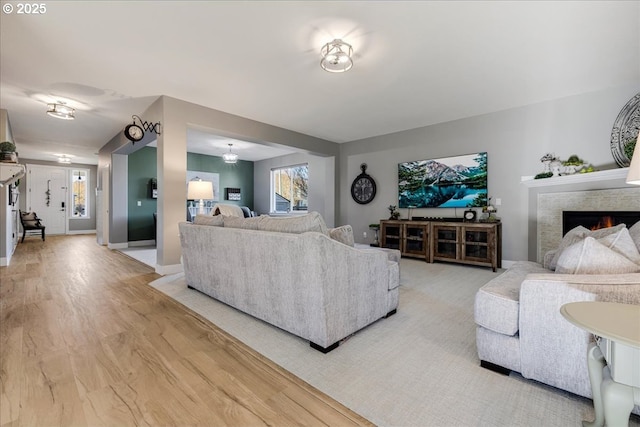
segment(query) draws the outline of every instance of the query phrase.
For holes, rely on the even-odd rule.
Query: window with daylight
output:
[[[72,209],[70,214],[71,218],[89,218],[89,208],[88,203],[89,199],[88,195],[89,181],[89,170],[83,169],[73,169],[71,176],[71,205]]]
[[[278,213],[301,212],[306,213],[308,208],[308,164],[298,165],[275,169],[271,170],[271,212]]]

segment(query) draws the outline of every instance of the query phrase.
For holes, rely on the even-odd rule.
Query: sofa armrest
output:
[[[591,397],[591,392],[586,360],[587,345],[594,339],[590,334],[568,322],[560,313],[561,306],[567,303],[579,301],[607,301],[631,304],[640,304],[640,272],[631,274],[607,275],[535,274],[528,275],[522,283],[520,293],[520,321],[519,328],[523,376],[543,382],[575,393],[587,397]]]

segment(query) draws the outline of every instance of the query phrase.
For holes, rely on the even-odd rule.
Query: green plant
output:
[[[624,153],[626,157],[630,160],[632,159],[637,140],[635,139],[631,139],[624,143]]]
[[[372,229],[378,229],[380,228],[380,224],[378,223],[371,223],[373,224],[369,224],[369,228]]]
[[[571,166],[571,165],[575,166],[579,166],[584,164],[584,161],[580,159],[577,155],[571,155],[567,160],[562,162],[563,165],[567,166]]]
[[[544,173],[540,173],[535,176],[534,179],[539,179],[548,178],[553,176],[553,173],[551,172],[542,172]]]
[[[0,152],[9,153],[14,152],[16,151],[16,147],[14,143],[7,141],[5,141],[0,143]]]

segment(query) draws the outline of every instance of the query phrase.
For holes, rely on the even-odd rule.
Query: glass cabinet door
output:
[[[383,223],[381,228],[381,232],[382,246],[388,248],[401,250],[401,241],[402,224],[387,224]]]
[[[404,224],[404,230],[403,253],[417,255],[427,257],[428,255],[428,225],[418,225]]]
[[[469,227],[465,227],[464,236],[464,240],[463,259],[472,261],[485,262],[491,262],[491,251],[489,243],[492,238],[490,230]]]
[[[434,238],[435,240],[433,257],[439,257],[456,259],[458,255],[458,229],[454,226],[444,226],[434,225],[433,230]]]

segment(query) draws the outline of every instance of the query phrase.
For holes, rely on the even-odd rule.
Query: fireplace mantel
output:
[[[523,176],[520,183],[529,188],[542,187],[551,187],[561,185],[566,185],[593,182],[619,181],[621,180],[624,182],[628,173],[628,168],[617,168],[619,169],[614,169],[585,173],[577,173],[575,174],[549,178],[539,179],[535,179],[531,176]]]

